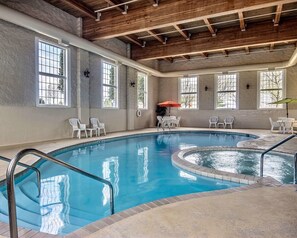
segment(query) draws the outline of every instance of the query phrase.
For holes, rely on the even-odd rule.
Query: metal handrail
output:
[[[9,224],[10,228],[10,238],[18,238],[17,220],[16,209],[16,204],[14,186],[14,173],[17,163],[25,156],[31,154],[42,158],[48,160],[52,162],[60,165],[80,174],[88,177],[103,183],[109,186],[110,190],[110,204],[111,214],[114,214],[114,193],[112,184],[108,181],[104,179],[84,171],[76,167],[64,162],[57,159],[47,154],[35,149],[24,149],[18,153],[14,159],[9,163],[6,173],[6,177],[8,197]]]
[[[17,165],[33,170],[36,174],[37,181],[38,187],[38,196],[36,197],[40,197],[41,191],[41,175],[40,171],[36,168],[32,166],[19,162],[18,161]],[[0,160],[10,163],[11,161],[12,160],[5,157],[1,156],[0,155]]]
[[[297,152],[294,157],[294,179],[293,183],[296,184],[297,184]]]
[[[284,139],[271,147],[263,152],[261,155],[260,164],[260,177],[263,177],[264,161],[264,155],[275,148],[283,144],[288,141],[297,136],[297,134],[293,134],[295,135],[292,135]]]

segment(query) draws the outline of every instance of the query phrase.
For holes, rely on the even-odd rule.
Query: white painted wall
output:
[[[235,128],[249,128],[270,129],[270,124],[268,118],[271,117],[275,120],[281,116],[286,116],[286,109],[257,110],[257,71],[252,71],[250,72],[239,72],[239,105],[238,109],[231,110],[221,109],[215,109],[215,94],[214,75],[207,75],[199,76],[199,109],[173,109],[171,112],[172,115],[182,116],[181,123],[182,126],[197,127],[208,127],[208,120],[210,116],[219,116],[221,122],[227,116],[235,116]],[[178,78],[162,78],[159,82],[159,101],[172,100],[178,100]],[[286,96],[288,97],[297,98],[297,66],[286,69]],[[289,104],[289,116],[297,118],[297,104]],[[250,84],[250,88],[246,89],[246,84]],[[205,86],[208,86],[208,91],[205,91]]]
[[[0,146],[49,140],[67,138],[71,137],[71,130],[67,120],[72,117],[79,117],[83,123],[89,124],[89,117],[97,117],[106,124],[107,132],[128,130],[127,94],[128,90],[127,75],[127,67],[119,64],[119,109],[102,109],[101,102],[101,62],[103,58],[82,50],[70,47],[71,54],[70,75],[71,99],[70,108],[46,108],[36,107],[35,42],[36,37],[56,43],[52,39],[39,35],[31,31],[7,22],[0,20],[0,133]],[[24,12],[42,20],[55,25],[73,34],[81,35],[80,29],[81,21],[43,1],[37,0],[19,1],[21,0],[7,1],[0,0],[0,3]],[[153,106],[157,100],[157,79],[153,78],[149,83],[151,92],[150,109],[143,113],[143,117],[131,125],[130,129],[139,129],[154,125]],[[127,55],[127,45],[119,40],[109,40],[95,43],[125,56]],[[133,98],[129,107],[135,116],[136,106]],[[86,78],[83,74],[86,68],[91,72],[90,78]]]

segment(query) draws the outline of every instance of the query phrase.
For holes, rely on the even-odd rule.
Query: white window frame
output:
[[[118,65],[114,63],[108,61],[102,60],[101,63],[101,80],[101,107],[105,109],[119,109],[119,89],[118,84],[119,86],[118,79]],[[108,107],[104,106],[104,95],[103,90],[104,86],[109,87],[115,88],[116,90],[116,100],[115,104],[117,104],[113,107]],[[104,84],[104,68],[104,64],[107,64],[112,65],[115,69],[115,85]]]
[[[35,83],[36,81],[36,88],[35,86],[36,91],[35,96],[36,94],[36,105],[37,107],[58,108],[69,108],[71,105],[70,94],[71,96],[70,77],[71,73],[70,72],[70,49],[63,46],[59,44],[44,40],[40,38],[36,37],[35,40],[35,72],[36,78]],[[39,74],[40,76],[39,67],[39,42],[42,42],[49,45],[60,48],[64,50],[65,50],[65,63],[64,61],[65,68],[64,68],[66,72],[64,77],[62,77],[65,81],[65,105],[55,104],[40,104],[39,101],[40,97],[39,96]],[[61,77],[59,75],[53,74],[43,73],[41,72],[42,75],[48,76]]]
[[[218,110],[236,110],[238,109],[239,101],[239,74],[235,72],[234,73],[230,73],[222,74],[224,73],[219,74],[215,74],[215,93],[214,97],[215,109]],[[218,93],[220,92],[236,92],[236,103],[235,108],[221,108],[217,106],[218,100]],[[226,91],[218,91],[218,77],[222,75],[236,75],[236,90]]]
[[[137,108],[141,110],[147,110],[148,108],[148,75],[146,73],[138,71],[137,74]],[[144,88],[143,92],[144,96],[144,107],[142,108],[138,107],[138,97],[139,93],[138,86],[138,79],[139,75],[143,75],[144,77]]]
[[[257,109],[260,110],[278,110],[283,109],[285,108],[285,104],[279,104],[278,103],[279,107],[274,107],[276,108],[270,107],[260,107],[260,94],[261,90],[260,87],[260,83],[261,77],[260,79],[261,72],[269,72],[269,70],[264,71],[264,70],[262,71],[258,71],[257,74]],[[285,98],[286,96],[286,70],[284,69],[276,69],[271,71],[283,71],[283,75],[282,90],[283,94],[282,98]]]
[[[183,110],[195,110],[199,109],[199,94],[198,96],[199,92],[199,76],[197,75],[193,75],[189,76],[181,77],[180,76],[178,86],[179,88],[178,93],[179,91],[178,96],[179,102],[181,102],[182,96],[182,94],[196,94],[196,107],[190,108],[185,108],[181,107],[178,109]],[[182,88],[181,83],[182,85],[182,79],[184,79],[185,78],[196,78],[196,82],[197,88],[196,92],[186,93],[182,93]]]

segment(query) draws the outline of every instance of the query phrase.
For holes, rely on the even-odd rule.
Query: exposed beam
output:
[[[146,5],[140,8],[131,9],[128,14],[124,16],[121,14],[114,16],[111,18],[103,18],[100,22],[96,22],[91,19],[86,19],[84,22],[84,37],[91,40],[112,38],[160,28],[169,27],[173,25],[173,24],[180,25],[191,22],[196,21],[234,14],[238,14],[239,10],[243,12],[255,10],[256,9],[272,7],[280,4],[284,4],[296,2],[296,0],[255,0],[251,1],[233,0],[224,0],[220,1],[214,0],[203,1],[191,0],[181,0],[177,1],[165,1],[156,8],[152,8],[151,5]]]
[[[142,49],[132,48],[132,59],[137,60],[143,60],[170,57],[175,57],[183,55],[202,54],[207,48],[207,52],[218,52],[216,51],[235,49],[253,46],[260,46],[274,43],[289,42],[295,42],[297,39],[297,33],[296,28],[297,22],[297,18],[290,18],[292,19],[287,19],[279,26],[277,32],[274,27],[269,21],[251,24],[248,31],[243,31],[245,32],[238,31],[238,27],[233,27],[221,29],[217,37],[210,37],[208,32],[201,33],[199,36],[192,37],[191,41],[190,41],[185,44],[184,40],[181,40],[180,37],[170,38],[170,42],[166,45],[152,44]]]
[[[222,53],[226,56],[224,57],[228,57],[229,54],[227,50],[222,50]]]
[[[238,13],[240,24],[241,31],[245,31],[246,30],[245,25],[243,13],[244,12],[240,11]]]
[[[246,54],[250,54],[250,50],[248,46],[246,46],[245,49]]]
[[[184,30],[179,26],[175,24],[173,25],[176,30],[187,40],[190,40],[190,36],[188,32]]]
[[[152,30],[148,30],[147,32],[156,39],[163,44],[166,44],[167,38],[161,36],[156,33],[156,32]]]
[[[273,42],[271,45],[270,43],[269,50],[270,52],[274,50],[275,44]]]
[[[209,55],[207,54],[209,53],[203,52],[199,53],[206,58],[208,58]]]
[[[174,61],[175,60],[171,57],[167,57],[169,58],[164,58],[164,60],[170,63],[173,63]]]
[[[137,39],[138,38],[132,35],[128,35],[123,37],[125,37],[125,38],[137,45],[141,47],[145,47],[145,42],[142,41]]]
[[[150,4],[151,2],[153,6],[156,7],[159,5],[159,0],[149,0]]]
[[[121,0],[103,0],[111,6],[117,5],[123,3]],[[122,14],[126,14],[128,12],[125,10],[125,6],[118,6],[114,8],[116,9],[122,13]]]
[[[186,55],[182,55],[181,57],[186,60],[190,60],[192,58],[190,56]]]
[[[203,19],[205,24],[209,30],[212,36],[215,37],[216,35],[216,29],[212,26],[207,18],[205,18]]]
[[[283,6],[282,4],[278,4],[276,10],[275,17],[273,21],[274,22],[274,26],[278,26],[280,21],[281,14]]]
[[[93,9],[90,8],[85,5],[86,4],[81,3],[81,1],[73,0],[64,0],[63,2],[71,7],[75,9],[84,15],[89,17],[93,19],[96,19],[96,15],[93,10]]]

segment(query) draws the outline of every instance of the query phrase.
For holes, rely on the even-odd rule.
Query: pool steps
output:
[[[18,223],[20,227],[32,229],[40,230],[42,226],[42,218],[45,218],[50,215],[51,209],[49,208],[50,204],[42,207],[39,203],[39,198],[37,198],[37,188],[36,183],[30,182],[14,186],[15,187],[17,206]],[[59,216],[67,215],[69,223],[64,221],[66,227],[63,227],[63,232],[66,234],[74,231],[92,222],[99,219],[98,216],[79,209],[74,208],[69,205],[69,214],[59,213]],[[0,201],[1,205],[0,210],[0,220],[7,223],[9,222],[7,204],[8,204],[6,192],[1,191],[0,194]],[[39,211],[48,208],[48,211],[43,214]]]

